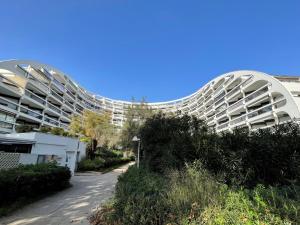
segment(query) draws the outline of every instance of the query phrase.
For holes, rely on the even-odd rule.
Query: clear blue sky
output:
[[[281,1],[277,0],[253,0],[249,1],[213,0],[178,1],[174,0],[52,0],[1,0],[0,27],[0,60],[11,59],[34,59],[52,65],[70,75],[73,79],[92,92],[116,99],[130,100],[133,96],[139,99],[144,96],[150,101],[159,101],[170,100],[190,94],[216,76],[226,72],[242,69],[258,70],[273,74],[300,75],[300,1],[296,0]]]

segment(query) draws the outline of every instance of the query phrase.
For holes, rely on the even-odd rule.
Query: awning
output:
[[[6,145],[21,144],[33,144],[37,142],[35,141],[26,139],[18,138],[5,137],[1,136],[0,139],[0,145]]]

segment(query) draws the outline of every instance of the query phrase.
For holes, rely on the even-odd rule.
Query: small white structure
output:
[[[77,163],[85,156],[86,144],[80,141],[76,138],[64,137],[55,135],[36,132],[31,132],[29,133],[18,133],[6,134],[0,135],[0,168],[7,168],[14,167],[10,161],[19,164],[35,164],[39,163],[55,161],[61,166],[65,166],[69,167],[73,175],[77,167]]]

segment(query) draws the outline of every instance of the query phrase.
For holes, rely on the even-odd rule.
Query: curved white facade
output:
[[[235,127],[248,127],[252,129],[263,128],[287,121],[300,119],[300,77],[274,76],[255,71],[235,71],[218,76],[196,92],[184,98],[166,102],[147,103],[152,109],[167,112],[173,112],[194,115],[206,121],[209,126],[214,126],[217,131],[229,130]],[[67,129],[72,114],[80,115],[83,109],[89,109],[100,113],[105,111],[112,112],[112,123],[121,127],[126,119],[126,110],[132,103],[127,101],[115,100],[90,93],[71,80],[69,76],[51,66],[33,61],[23,60],[0,61],[0,132],[8,133],[14,132],[16,124],[30,124],[38,127],[44,125],[61,127]]]

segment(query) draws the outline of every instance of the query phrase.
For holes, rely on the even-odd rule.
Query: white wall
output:
[[[27,154],[21,153],[20,155],[19,164],[27,165],[30,164],[36,164],[37,162],[38,155],[36,154]]]
[[[7,137],[23,140],[28,140],[36,143],[32,144],[31,156],[23,156],[23,164],[30,164],[31,161],[34,164],[37,160],[38,155],[46,155],[50,156],[52,155],[57,156],[56,159],[57,163],[61,166],[65,166],[69,167],[73,175],[76,168],[77,158],[78,154],[78,161],[85,157],[86,144],[81,142],[76,138],[65,137],[49,134],[33,132],[29,133],[25,133],[9,134],[4,135]],[[33,155],[35,155],[35,160]],[[66,159],[68,155],[68,160]]]

